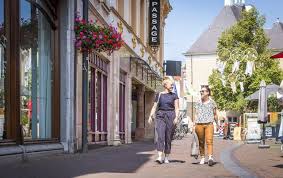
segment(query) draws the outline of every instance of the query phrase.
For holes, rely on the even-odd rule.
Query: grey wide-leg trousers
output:
[[[157,112],[156,119],[156,124],[157,140],[157,144],[156,142],[157,147],[157,151],[161,151],[165,153],[166,154],[170,154],[171,150],[171,143],[174,130],[175,129],[173,121],[174,121],[175,117],[175,111],[168,111],[160,110]]]

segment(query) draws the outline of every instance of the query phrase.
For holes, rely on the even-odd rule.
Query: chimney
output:
[[[234,1],[235,0],[225,0],[224,5],[227,6],[232,6]]]
[[[225,0],[224,3],[225,6],[242,5],[245,4],[245,0]]]

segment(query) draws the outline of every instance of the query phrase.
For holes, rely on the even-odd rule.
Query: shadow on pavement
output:
[[[54,177],[60,177],[60,178],[81,176],[90,174],[103,173],[131,173],[135,172],[143,165],[150,160],[151,155],[152,157],[152,151],[155,150],[155,146],[150,142],[140,142],[129,145],[124,145],[116,147],[108,147],[92,150],[87,153],[81,154],[68,155],[66,154],[54,155],[47,157],[43,157],[31,158],[28,162],[24,163],[18,160],[7,164],[3,163],[0,164],[1,176],[6,177]]]
[[[185,163],[187,161],[179,160],[170,160],[170,163]]]
[[[190,164],[196,165],[199,165],[199,162],[194,162]],[[221,163],[217,162],[214,162],[213,165],[214,166]],[[205,162],[205,164],[208,164],[208,162]]]
[[[281,164],[279,165],[272,166],[274,167],[283,169],[283,164]]]

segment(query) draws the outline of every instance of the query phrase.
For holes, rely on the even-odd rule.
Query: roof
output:
[[[270,39],[270,42],[268,48],[271,49],[275,50],[282,49],[283,49],[283,23],[281,22],[278,22],[274,23],[272,28],[270,29],[265,30],[265,31],[267,35]]]
[[[218,39],[221,36],[222,32],[229,28],[234,24],[240,19],[240,15],[243,8],[243,6],[224,6],[223,8],[213,22],[208,28],[207,30],[202,33],[202,34],[191,47],[187,52],[187,54],[191,54],[208,53],[215,53],[217,49],[217,45]]]
[[[244,6],[237,6],[233,5],[235,6],[227,6],[223,7],[223,8],[213,22],[206,31],[204,31],[201,35],[190,48],[186,53],[185,55],[207,54],[216,53],[217,49],[218,40],[222,33],[236,23],[240,18],[241,11],[243,10]],[[282,51],[283,47],[283,23],[279,22],[276,22],[271,29],[265,29],[266,34],[270,38],[270,42],[268,48],[275,51]]]

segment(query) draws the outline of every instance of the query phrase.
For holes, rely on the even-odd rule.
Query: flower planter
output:
[[[109,54],[110,55],[113,51],[118,50],[120,49],[123,44],[123,41],[121,35],[115,28],[111,26],[107,27],[103,27],[98,25],[91,21],[87,22],[83,19],[77,18],[75,20],[75,26],[74,28],[76,37],[75,42],[75,47],[81,52],[86,52],[90,53],[94,51],[101,52],[105,52]]]

